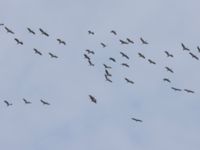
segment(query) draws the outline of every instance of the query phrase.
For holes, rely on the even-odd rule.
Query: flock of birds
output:
[[[110,72],[110,71],[112,68],[113,67],[109,65],[104,63],[102,65],[104,66],[105,72],[104,77],[106,82],[112,83],[112,75]],[[95,65],[92,61],[91,56],[94,55],[95,55],[95,51],[88,49],[86,49],[84,54],[83,55],[84,57],[87,61],[89,65],[90,66],[94,67]],[[187,51],[188,51],[189,55],[196,60],[199,60],[198,56],[191,52],[189,48],[187,47],[182,43],[181,44],[182,50]],[[146,59],[150,64],[155,65],[157,64],[154,60],[146,58],[144,54],[140,52],[138,52],[138,57],[144,60]],[[132,44],[134,44],[134,41],[129,38],[124,39],[126,40],[119,39],[119,43],[123,45]],[[177,91],[184,91],[188,93],[195,93],[195,91],[188,89],[182,89],[175,87],[171,87],[172,90]],[[3,24],[0,24],[0,26],[3,26],[6,32],[14,35],[16,33]],[[97,100],[96,97],[90,94],[88,96],[91,101],[92,102],[96,104],[97,104]],[[39,32],[43,35],[47,37],[51,36],[45,31],[41,28],[39,28]],[[128,77],[124,77],[124,80],[129,84],[135,84],[135,82],[129,78]],[[124,58],[128,60],[131,58],[125,53],[121,51],[120,50],[120,55]],[[60,39],[61,38],[56,38],[57,42],[60,44],[66,45],[66,43],[65,41]],[[33,48],[34,53],[41,56],[43,53],[37,49],[35,48]],[[14,38],[17,44],[21,45],[25,44],[20,39],[16,38]],[[163,67],[169,72],[173,74],[174,72],[175,71],[171,68],[167,66]],[[167,51],[164,51],[164,52],[168,58],[172,57],[173,59],[174,55]],[[150,43],[148,42],[141,37],[140,40],[142,44],[147,45]],[[27,30],[30,34],[34,35],[37,33],[28,27]],[[58,56],[50,52],[48,53],[51,58],[58,58]],[[109,57],[109,61],[115,63],[117,62],[115,58],[113,57]],[[40,102],[45,105],[50,105],[50,103],[41,99]],[[165,82],[171,83],[172,81],[168,78],[164,77],[163,80]],[[128,68],[131,66],[127,63],[121,63],[122,66]],[[117,32],[114,30],[112,30],[109,32],[115,36],[117,36]],[[5,100],[4,103],[8,106],[12,106],[13,104]],[[30,104],[32,103],[24,98],[23,99],[24,103],[26,104]],[[142,122],[142,120],[135,118],[130,118],[133,120],[137,122]],[[100,45],[104,48],[108,46],[105,43],[101,42]],[[95,35],[95,32],[94,32],[90,30],[88,32],[89,35]],[[197,49],[200,54],[200,47],[198,46],[197,45]]]

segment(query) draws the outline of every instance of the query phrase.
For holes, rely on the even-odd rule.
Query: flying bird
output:
[[[147,40],[146,42],[142,37],[140,39],[143,45],[144,44],[148,44]]]
[[[128,55],[124,54],[126,53],[121,52],[119,53],[123,56],[121,57],[126,57],[124,58],[129,59]]]
[[[106,46],[107,45],[101,42],[100,44],[101,44],[104,49]]]
[[[198,46],[197,45],[197,49],[200,54],[200,47]]]
[[[16,38],[14,39],[17,43],[18,44],[23,45],[23,42]]]
[[[8,106],[10,106],[14,104],[7,102],[9,101],[4,100],[4,103]]]
[[[165,67],[166,70],[172,73],[174,73],[174,72],[171,68],[167,67]]]
[[[125,77],[124,79],[128,82],[126,83],[134,84],[134,82],[129,79]]]
[[[26,100],[27,99],[23,98],[24,103],[27,104],[31,104],[31,102]]]
[[[45,101],[41,99],[42,100],[40,100],[43,105],[50,105],[50,103]]]
[[[59,43],[60,44],[66,45],[66,42],[58,38],[57,40]]]
[[[88,59],[89,61],[90,59],[90,57],[86,54],[84,54],[84,58]]]
[[[127,44],[129,43],[125,41],[120,39],[121,40],[119,40],[121,44]]]
[[[89,54],[93,54],[94,56],[95,52],[93,51],[88,49],[84,50]]]
[[[49,34],[43,30],[44,29],[39,28],[39,31],[44,35],[48,37],[49,37]]]
[[[116,62],[116,60],[112,57],[111,57],[108,59],[114,62]]]
[[[145,56],[143,54],[139,53],[138,52],[139,57],[143,58],[144,60],[145,58]]]
[[[50,58],[57,58],[59,57],[49,52],[48,54],[52,57]]]
[[[171,83],[170,79],[166,78],[165,78],[162,80],[170,83]]]
[[[8,33],[15,34],[12,30],[6,27],[4,27],[7,32]]]
[[[104,77],[105,76],[106,81],[110,82],[111,84],[112,82],[112,80],[108,78],[108,77],[105,73]]]
[[[195,55],[193,53],[189,52],[189,53],[192,57],[193,58],[197,60],[199,60],[199,58]]]
[[[111,30],[110,32],[115,35],[117,35],[116,31],[115,30]]]
[[[106,68],[105,71],[105,72],[107,76],[112,76]]]
[[[106,68],[104,69],[111,69],[112,67],[105,64],[102,65]]]
[[[183,91],[181,89],[173,87],[170,88],[173,89],[175,91]]]
[[[181,45],[184,51],[185,50],[190,51],[190,49],[186,47],[182,42]]]
[[[142,120],[134,118],[130,118],[133,120],[137,122],[142,122]]]
[[[127,38],[125,39],[130,43],[134,44],[134,43],[131,39]]]
[[[90,30],[89,29],[88,34],[94,35],[94,32]]]
[[[167,51],[165,51],[165,53],[167,56],[168,57],[172,57],[174,56]]]
[[[186,91],[188,93],[196,93],[193,91],[188,89],[184,89],[184,91]]]
[[[150,59],[148,59],[148,60],[150,64],[154,64],[155,66],[156,62],[155,62]]]
[[[125,63],[122,63],[121,65],[126,67],[129,68],[129,65]]]
[[[94,66],[94,64],[92,63],[90,59],[89,58],[88,62],[90,66]]]
[[[90,95],[89,96],[90,100],[94,103],[96,104],[97,102],[97,100],[94,96]]]
[[[32,50],[34,50],[36,54],[41,55],[43,54],[35,48]]]
[[[34,35],[35,35],[35,33],[32,29],[28,28],[27,29],[29,32],[30,33]]]

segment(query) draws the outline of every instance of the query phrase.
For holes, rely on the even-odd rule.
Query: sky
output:
[[[93,0],[2,0],[0,7],[0,22],[15,32],[14,36],[5,32],[4,26],[0,26],[0,99],[0,116],[1,120],[0,137],[0,149],[9,150],[56,150],[108,150],[112,149],[119,150],[167,150],[171,149],[196,150],[200,148],[199,138],[200,122],[198,115],[200,111],[199,92],[200,94],[199,75],[199,61],[193,59],[187,52],[182,50],[181,42],[190,48],[191,52],[200,57],[197,47],[200,43],[199,28],[200,24],[199,13],[199,1],[195,0],[166,0],[103,0],[99,1]],[[110,65],[113,83],[105,82],[104,71],[103,63]],[[95,67],[89,66],[83,55],[86,49],[95,50],[95,55],[90,57]],[[194,95],[184,92],[173,92],[171,86],[183,89],[187,88],[195,91]],[[121,45],[118,39],[126,39],[131,38],[135,44]],[[92,103],[89,98],[89,93],[97,98],[97,104]],[[166,50],[173,54],[175,58],[167,58],[164,52]],[[39,32],[39,28],[44,29],[50,36],[46,37]],[[67,45],[61,45],[55,40],[59,38],[65,40]],[[27,26],[35,31],[37,35],[32,35],[26,30]],[[25,45],[17,45],[14,37],[22,40]],[[51,59],[48,54],[50,52],[57,55],[59,59]],[[40,56],[34,53],[33,48],[40,50],[44,55]],[[121,50],[131,58],[127,60],[120,55]],[[22,98],[32,101],[32,105],[25,105]],[[46,106],[41,104],[40,99],[47,101],[52,105]],[[4,99],[14,104],[9,107],[5,106]],[[150,43],[146,45],[141,43],[140,36]],[[126,83],[125,77],[134,81],[133,85]],[[138,57],[138,51],[146,56],[145,60]],[[174,70],[173,74],[166,71],[166,65]],[[156,65],[148,64],[147,58],[155,61]],[[142,119],[142,123],[131,120],[132,117]],[[120,63],[128,63],[130,68],[121,67]],[[117,37],[110,33],[111,29],[117,31]],[[166,77],[173,81],[169,83],[162,81]],[[114,57],[117,63],[111,62],[108,57]],[[96,35],[88,35],[88,30],[94,31]],[[102,49],[101,42],[105,43],[107,47]]]

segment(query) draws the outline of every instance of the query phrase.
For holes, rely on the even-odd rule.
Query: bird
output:
[[[39,31],[44,35],[48,37],[49,37],[49,34],[43,30],[44,29],[39,28]]]
[[[59,57],[55,55],[50,52],[48,53],[51,57],[52,58],[57,58]]]
[[[89,61],[90,59],[90,57],[86,54],[84,54],[84,58],[88,59]]]
[[[129,79],[125,77],[124,79],[128,82],[126,83],[134,84],[134,82]]]
[[[112,67],[105,64],[102,65],[106,68],[104,69],[112,69]]]
[[[112,76],[106,68],[105,71],[105,72],[107,76]]]
[[[18,44],[23,45],[23,42],[16,38],[14,39],[17,43]]]
[[[200,47],[198,46],[197,45],[197,49],[200,54]]]
[[[168,57],[172,57],[174,56],[167,51],[165,51],[165,53],[167,56]]]
[[[93,51],[88,49],[84,50],[89,54],[93,54],[94,56],[95,52]]]
[[[184,91],[186,91],[188,93],[196,93],[193,91],[188,89],[184,89]]]
[[[130,118],[133,120],[137,122],[142,122],[142,120],[134,118]]]
[[[8,106],[10,106],[14,104],[7,102],[9,101],[4,100],[4,103]]]
[[[170,88],[173,89],[175,91],[183,91],[181,89],[173,87]]]
[[[35,32],[31,29],[28,27],[27,26],[27,30],[34,35],[35,35]]]
[[[165,67],[166,70],[172,73],[174,73],[174,72],[171,68],[167,67]]]
[[[60,44],[66,45],[66,42],[58,38],[57,40],[59,43]]]
[[[144,44],[148,44],[147,40],[146,42],[142,37],[140,39],[143,45]]]
[[[186,47],[182,42],[181,45],[184,51],[185,50],[190,51],[190,49]]]
[[[94,32],[90,30],[89,29],[88,34],[94,35]]]
[[[148,59],[148,60],[150,64],[154,64],[155,66],[156,62],[155,62],[150,59]]]
[[[131,39],[127,38],[125,39],[130,43],[134,44],[134,43]]]
[[[121,52],[119,53],[123,56],[121,57],[126,57],[124,58],[129,59],[128,55],[124,54],[126,53]]]
[[[117,35],[117,34],[115,30],[112,30],[109,32],[115,35]]]
[[[7,32],[8,33],[15,34],[12,30],[7,27],[4,27]]]
[[[27,104],[31,104],[31,102],[26,100],[27,99],[23,98],[24,103]]]
[[[43,54],[35,48],[32,50],[34,50],[36,54],[41,55]]]
[[[90,100],[94,103],[96,104],[97,102],[97,100],[94,96],[90,95],[89,96]]]
[[[104,49],[106,46],[107,45],[101,42],[100,44],[101,44]]]
[[[121,44],[127,44],[129,43],[125,41],[120,39],[121,40],[119,40]]]
[[[122,63],[121,65],[129,68],[129,65],[125,63]]]
[[[90,66],[94,66],[94,64],[92,63],[90,59],[89,58],[88,62]]]
[[[40,100],[43,105],[50,105],[50,103],[45,101],[41,99]]]
[[[171,83],[170,79],[166,78],[165,78],[162,80],[170,83]]]
[[[145,56],[143,54],[139,53],[138,52],[139,57],[143,58],[144,60],[145,58]]]
[[[114,62],[116,62],[116,60],[112,57],[111,57],[108,59]]]
[[[193,53],[189,52],[189,53],[192,57],[193,58],[197,60],[199,60],[199,58],[195,55]]]
[[[111,84],[112,82],[112,80],[108,78],[108,77],[105,73],[104,77],[105,76],[106,81],[110,82]]]

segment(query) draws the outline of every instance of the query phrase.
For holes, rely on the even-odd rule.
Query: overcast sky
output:
[[[151,0],[147,1],[143,0],[57,0],[1,0],[0,11],[0,22],[15,32],[14,36],[5,32],[4,26],[0,26],[0,116],[1,120],[0,131],[0,149],[9,150],[64,150],[68,149],[73,150],[167,150],[171,149],[192,150],[199,150],[200,128],[200,106],[199,95],[200,91],[199,78],[200,74],[199,70],[200,62],[192,58],[187,52],[182,50],[181,43],[185,44],[195,54],[200,57],[196,47],[200,44],[200,36],[199,31],[200,27],[199,10],[200,3],[196,0]],[[105,82],[103,62],[112,66],[112,83]],[[95,55],[90,58],[96,66],[90,67],[83,56],[86,48],[95,51]],[[183,89],[187,88],[195,91],[195,95],[184,92],[174,92],[171,88],[172,86]],[[121,45],[118,39],[126,39],[131,38],[135,44]],[[43,29],[51,35],[47,38],[39,32],[38,27]],[[92,103],[89,99],[88,94],[94,95],[97,99],[97,104]],[[66,41],[66,46],[57,44],[56,38],[60,38]],[[175,58],[167,58],[164,52],[166,50],[173,54]],[[130,119],[133,117],[143,119],[143,123],[137,123]],[[17,45],[13,38],[18,38],[23,41],[24,45]],[[121,57],[120,50],[129,55],[130,60]],[[52,105],[46,107],[41,104],[40,99],[47,101]],[[129,78],[134,81],[134,85],[126,84],[125,77]],[[32,35],[26,30],[27,26],[35,31],[37,35]],[[48,54],[50,52],[56,54],[59,59],[51,59]],[[44,55],[40,56],[34,53],[33,48],[40,50]],[[174,70],[174,74],[167,72],[164,66],[168,66]],[[32,101],[32,105],[25,105],[22,98]],[[144,53],[146,61],[138,57],[138,52]],[[166,77],[170,79],[173,83],[166,83],[161,80]],[[148,45],[141,44],[140,37],[148,41]],[[11,102],[14,106],[6,107],[4,100]],[[130,65],[129,69],[119,65],[126,62]],[[148,64],[147,58],[155,61],[156,65]],[[109,59],[112,55],[117,62],[113,64]],[[87,30],[95,31],[95,35],[88,35]],[[110,33],[111,30],[117,30],[117,37]],[[105,43],[107,47],[102,49],[101,42]]]

